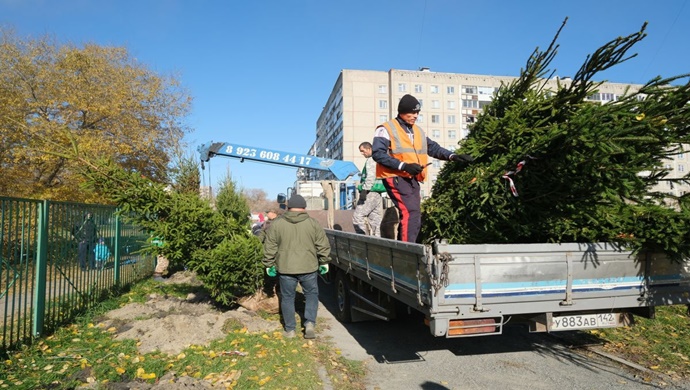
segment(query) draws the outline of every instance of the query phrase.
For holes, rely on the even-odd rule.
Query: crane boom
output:
[[[339,180],[344,180],[351,176],[358,174],[359,171],[353,162],[323,158],[273,150],[257,147],[248,146],[225,142],[210,142],[212,143],[200,145],[197,150],[200,154],[200,158],[202,162],[208,162],[210,158],[216,155],[237,158],[243,161],[249,160],[292,167],[298,167],[326,171],[330,171]]]

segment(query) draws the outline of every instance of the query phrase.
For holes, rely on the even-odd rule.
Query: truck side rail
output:
[[[502,333],[503,324],[513,319],[530,323],[530,331],[557,331],[626,325],[632,320],[631,313],[651,316],[655,305],[690,304],[690,261],[674,262],[660,254],[646,253],[634,254],[627,249],[611,243],[512,244],[452,245],[439,241],[427,246],[333,230],[325,230],[331,245],[331,264],[355,278],[363,286],[376,289],[425,314],[432,334],[436,336],[457,337]]]
[[[432,281],[429,275],[429,267],[433,266],[433,261],[429,262],[430,248],[423,245],[404,242],[336,230],[325,229],[331,245],[331,263],[345,272],[351,274],[408,305],[422,311],[428,310],[431,300],[430,296]]]
[[[459,311],[468,314],[494,311],[506,315],[531,313],[630,308],[676,303],[688,303],[688,293],[690,289],[690,276],[687,263],[674,262],[659,254],[636,254],[612,243],[514,244],[453,245],[438,243],[437,248],[438,253],[448,253],[452,258],[449,267],[448,283],[439,294],[435,306],[441,307],[448,306],[463,308]]]

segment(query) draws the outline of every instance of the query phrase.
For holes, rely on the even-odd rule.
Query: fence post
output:
[[[46,291],[47,259],[49,212],[50,201],[46,200],[42,202],[38,204],[37,248],[36,265],[35,280],[34,284],[32,333],[34,337],[39,337],[43,334],[45,317]]]
[[[120,246],[121,238],[121,218],[119,212],[115,212],[115,229],[114,268],[114,285],[118,287],[120,280],[120,267],[121,245]]]

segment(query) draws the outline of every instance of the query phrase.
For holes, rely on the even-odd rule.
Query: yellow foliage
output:
[[[136,373],[136,377],[142,379],[152,379],[156,378],[156,374],[154,373],[146,373],[144,369],[140,367],[140,368],[137,369]]]
[[[3,81],[0,91],[0,165],[4,173],[0,177],[0,195],[78,201],[102,201],[104,197],[83,190],[80,186],[84,182],[78,157],[90,160],[103,157],[112,158],[125,168],[135,170],[158,182],[166,180],[167,170],[173,151],[178,150],[183,137],[188,130],[181,122],[190,110],[191,98],[174,77],[156,74],[132,58],[124,47],[107,47],[89,44],[83,46],[59,45],[48,38],[22,40],[0,28],[0,77]]]

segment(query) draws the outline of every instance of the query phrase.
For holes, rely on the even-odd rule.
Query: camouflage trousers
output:
[[[381,237],[380,228],[383,210],[382,209],[382,197],[380,193],[373,192],[369,192],[362,204],[361,199],[356,206],[353,217],[353,222],[354,228],[357,233]]]
[[[156,266],[154,272],[154,276],[162,276],[166,274],[167,274],[167,270],[169,265],[169,260],[165,257],[161,255],[158,255],[157,258]]]

